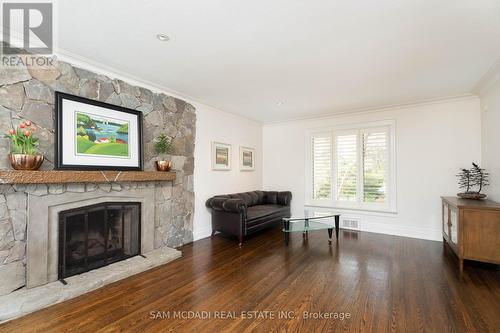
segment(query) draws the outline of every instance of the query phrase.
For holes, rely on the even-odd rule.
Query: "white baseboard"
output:
[[[399,214],[351,210],[345,210],[337,209],[335,211],[341,214],[341,220],[345,218],[350,219],[355,219],[359,221],[360,229],[356,230],[384,234],[398,236],[437,241],[442,241],[442,232],[440,228],[440,221],[433,221],[430,227],[416,227],[402,224],[406,219]],[[330,211],[325,208],[318,208],[314,210],[321,211],[323,210]]]
[[[389,225],[384,223],[369,222],[361,223],[361,231],[365,231],[370,232],[390,235],[406,237],[420,239],[438,241],[442,241],[442,233],[440,229],[435,229],[419,228],[404,226],[399,226],[392,224]]]
[[[200,228],[195,228],[193,231],[193,241],[196,241],[205,238],[210,237],[212,231],[210,226],[206,227]]]
[[[360,225],[360,231],[370,232],[384,234],[398,236],[427,240],[438,241],[442,241],[442,231],[438,229],[418,228],[406,226],[399,226],[394,224],[380,223],[371,221],[369,222],[363,221]],[[193,232],[193,240],[195,241],[212,236],[211,235],[211,226],[200,228],[196,228]]]

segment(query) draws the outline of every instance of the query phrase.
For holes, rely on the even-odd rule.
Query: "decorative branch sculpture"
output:
[[[461,171],[461,173],[456,176],[460,178],[459,181],[459,188],[464,188],[466,189],[465,193],[469,193],[470,192],[471,182],[471,175],[470,171],[464,168],[462,168]]]
[[[460,178],[458,184],[461,189],[465,189],[465,192],[456,194],[460,197],[471,199],[481,199],[486,197],[486,195],[481,193],[481,192],[484,187],[489,185],[489,175],[484,169],[480,168],[477,164],[473,162],[471,169],[462,168],[461,173],[456,176]],[[472,188],[477,188],[476,191],[470,189]]]
[[[473,167],[471,170],[471,177],[473,184],[473,185],[478,187],[478,189],[477,193],[480,193],[483,188],[484,187],[489,185],[489,175],[485,170],[485,169],[480,168],[476,163],[472,163]]]

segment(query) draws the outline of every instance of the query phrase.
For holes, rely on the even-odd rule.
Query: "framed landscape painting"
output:
[[[231,145],[223,143],[216,142],[212,142],[212,152],[211,150],[212,158],[212,169],[215,170],[226,171],[231,169]]]
[[[143,170],[142,114],[141,112],[60,92],[56,92],[56,153],[56,169],[87,170]]]
[[[255,170],[255,149],[247,147],[240,147],[240,170],[243,171],[251,171]]]

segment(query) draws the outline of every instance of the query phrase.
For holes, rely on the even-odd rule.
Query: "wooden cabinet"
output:
[[[460,271],[461,275],[463,271],[463,260],[465,259],[500,264],[500,204],[489,200],[470,200],[453,197],[442,197],[442,216],[443,240],[449,244],[451,248],[459,258]]]

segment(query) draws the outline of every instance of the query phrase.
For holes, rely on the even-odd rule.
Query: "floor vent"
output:
[[[341,228],[348,229],[360,230],[359,224],[359,220],[358,219],[348,218],[344,218],[343,220],[342,218]]]

